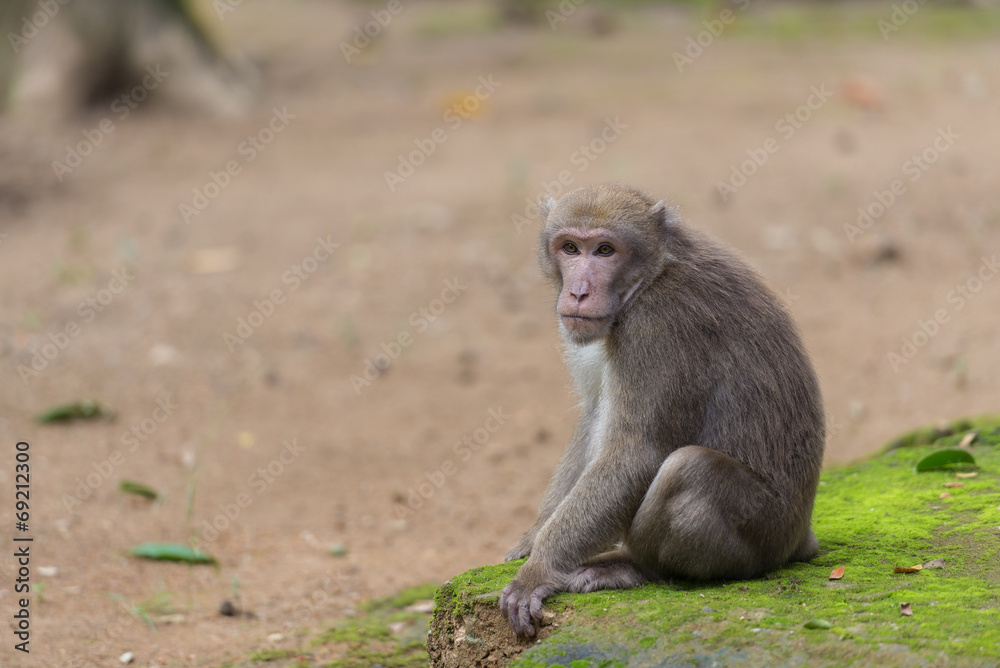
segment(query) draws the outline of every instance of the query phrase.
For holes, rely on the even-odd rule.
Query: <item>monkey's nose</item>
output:
[[[570,289],[570,294],[579,302],[583,301],[589,294],[589,283],[584,281],[573,283]]]

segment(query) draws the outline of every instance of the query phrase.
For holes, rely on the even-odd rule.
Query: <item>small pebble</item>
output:
[[[125,664],[131,664],[134,660],[134,652],[127,652],[123,654],[119,657],[120,663]]]

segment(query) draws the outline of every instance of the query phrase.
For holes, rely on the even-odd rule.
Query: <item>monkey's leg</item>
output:
[[[590,437],[589,426],[593,421],[593,407],[581,417],[548,485],[543,497],[535,523],[505,555],[504,560],[508,561],[522,558],[530,555],[537,533],[577,482],[588,461],[587,454],[588,444]]]
[[[656,579],[654,575],[646,572],[636,562],[624,547],[599,555],[589,560],[570,575],[566,587],[567,592],[583,593],[606,589],[626,589],[636,587],[652,579]]]
[[[698,446],[688,446],[671,453],[661,466],[634,518],[625,544],[638,563],[664,577],[678,577],[701,580],[716,579],[743,579],[757,577],[783,564],[792,556],[809,556],[814,553],[815,539],[808,527],[808,511],[789,512],[796,504],[783,502],[767,482],[737,460],[721,452]]]
[[[794,562],[805,562],[810,560],[818,554],[819,546],[818,541],[813,531],[809,529],[805,537],[793,553],[788,560]]]

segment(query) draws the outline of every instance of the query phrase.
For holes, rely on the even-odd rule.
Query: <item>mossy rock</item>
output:
[[[663,582],[631,590],[559,595],[546,600],[547,618],[537,639],[521,640],[514,637],[498,609],[499,594],[523,562],[474,569],[450,580],[439,590],[427,644],[432,667],[501,666],[726,666],[925,665],[1000,666],[1000,416],[915,431],[892,442],[882,453],[866,461],[827,472],[822,477],[812,520],[821,551],[809,564],[794,563],[758,580],[709,583]],[[970,430],[978,432],[970,451],[977,465],[916,473],[915,465],[929,453],[957,445]],[[894,573],[894,568],[926,564],[941,559],[945,566],[908,574]],[[837,567],[846,568],[842,580],[828,578]],[[908,603],[913,616],[902,615],[902,603]],[[962,483],[963,487],[945,487],[945,483]],[[955,477],[976,471],[975,477]]]

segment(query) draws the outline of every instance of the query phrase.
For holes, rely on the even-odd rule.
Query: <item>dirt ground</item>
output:
[[[126,118],[60,183],[50,165],[111,113],[106,108],[42,134],[0,117],[0,499],[0,610],[7,621],[0,652],[2,666],[110,666],[130,650],[140,666],[211,666],[245,659],[253,649],[302,646],[309,630],[351,612],[358,601],[497,561],[528,525],[575,418],[552,312],[554,299],[535,266],[535,224],[525,207],[559,177],[572,185],[621,179],[673,200],[685,218],[739,249],[784,298],[800,326],[821,378],[829,417],[828,465],[859,458],[914,424],[1000,410],[999,279],[1000,44],[993,38],[927,38],[915,18],[888,39],[758,35],[748,13],[679,72],[672,54],[703,29],[699,16],[655,7],[619,16],[610,35],[595,37],[586,5],[557,28],[483,28],[484,4],[407,4],[374,44],[348,65],[339,45],[376,5],[273,1],[240,4],[221,27],[261,67],[261,99],[246,118],[213,120],[149,104]],[[15,442],[30,442],[31,655],[14,651]],[[220,560],[218,569],[140,561],[125,554],[143,541],[186,542],[200,533],[202,547]],[[52,404],[94,398],[118,411],[116,420],[41,427],[33,417]],[[853,240],[845,229],[897,181],[893,203]],[[164,499],[152,504],[117,491],[122,478],[155,486]],[[723,199],[717,185],[755,155],[752,177]],[[242,143],[269,126],[282,128],[252,158]],[[385,176],[421,146],[428,147],[390,188]],[[228,598],[253,615],[222,617],[217,609]],[[210,185],[231,162],[240,169],[222,189]],[[180,206],[198,204],[194,190],[213,194],[196,215]],[[466,103],[468,119],[448,109]]]

